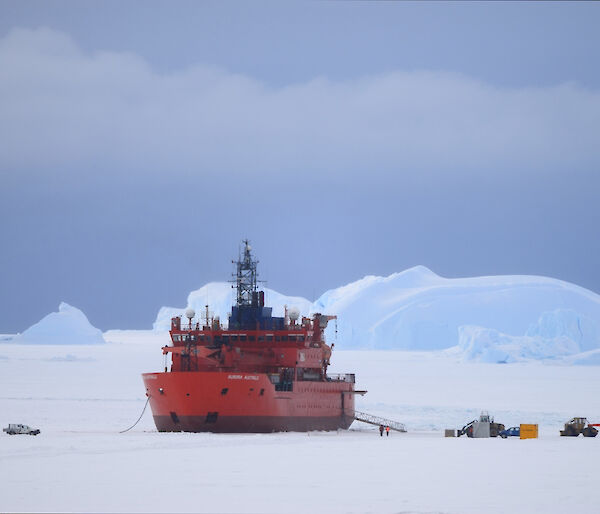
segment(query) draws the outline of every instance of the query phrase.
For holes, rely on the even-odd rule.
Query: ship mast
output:
[[[243,256],[239,256],[238,261],[232,261],[236,264],[235,285],[237,292],[237,299],[236,303],[238,307],[251,306],[256,306],[258,301],[257,282],[257,267],[258,261],[252,259],[251,248],[247,239],[242,242],[244,243]]]

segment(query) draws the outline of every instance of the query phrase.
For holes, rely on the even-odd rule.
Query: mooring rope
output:
[[[147,407],[148,403],[150,399],[150,395],[149,394],[143,409],[139,417],[135,423],[130,427],[125,430],[119,432],[119,433],[123,433],[127,432],[133,428],[138,424],[142,417]]]

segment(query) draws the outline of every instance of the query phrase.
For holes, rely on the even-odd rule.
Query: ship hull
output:
[[[328,431],[348,428],[352,422],[352,418],[341,419],[336,417],[327,416],[319,417],[255,416],[219,416],[217,421],[210,425],[206,423],[206,416],[180,416],[177,423],[172,420],[171,416],[154,416],[154,420],[158,430],[162,432],[173,432],[177,431],[192,432],[239,433],[265,433],[291,431],[302,432],[317,430]]]
[[[142,374],[156,426],[159,431],[213,432],[226,433],[263,433],[285,431],[299,431],[347,429],[354,419],[354,384],[342,381],[294,381],[291,390],[278,391],[266,374],[255,373],[219,372],[171,372]]]

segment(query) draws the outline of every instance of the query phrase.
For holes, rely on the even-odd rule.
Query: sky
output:
[[[313,300],[326,291],[370,274],[387,275],[420,264],[445,277],[527,273],[556,277],[600,293],[600,276],[597,270],[600,178],[600,69],[598,65],[600,2],[520,2],[61,2],[0,0],[0,333],[19,333],[65,302],[82,309],[98,328],[150,328],[161,305],[184,305],[188,293],[208,282],[229,280],[241,239],[249,238],[259,260],[259,271],[271,289]]]

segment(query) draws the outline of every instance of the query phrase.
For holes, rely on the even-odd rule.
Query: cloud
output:
[[[589,169],[600,162],[600,92],[569,83],[548,87],[515,88],[497,87],[463,75],[439,71],[400,71],[338,82],[321,77],[308,82],[275,87],[243,75],[201,65],[161,75],[139,56],[129,53],[102,52],[86,53],[66,34],[47,29],[13,29],[0,42],[0,172],[7,169],[40,173],[65,168],[85,174],[92,163],[101,163],[121,174],[124,169],[139,173],[261,173],[326,171],[342,174],[384,171],[401,173],[416,170],[439,173],[461,170],[479,174],[499,170],[552,170]]]

